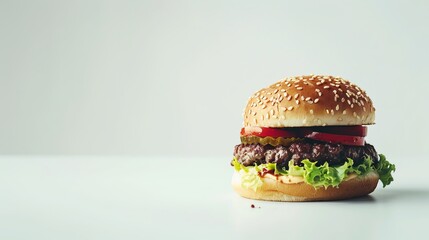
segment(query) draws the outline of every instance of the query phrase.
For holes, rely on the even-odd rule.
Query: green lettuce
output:
[[[346,162],[342,165],[334,166],[330,166],[327,161],[323,165],[317,166],[316,162],[311,162],[310,160],[306,159],[302,161],[303,166],[296,166],[293,161],[289,161],[288,165],[288,169],[278,167],[275,163],[262,164],[253,166],[244,166],[235,158],[233,159],[232,164],[237,172],[240,172],[242,187],[254,190],[255,191],[262,186],[262,181],[258,174],[264,169],[269,170],[274,170],[274,175],[294,176],[303,177],[304,182],[312,186],[317,189],[321,187],[328,188],[329,186],[336,187],[351,174],[355,174],[362,177],[372,171],[376,171],[377,172],[384,187],[390,184],[393,180],[391,173],[395,170],[395,165],[388,162],[384,155],[380,155],[380,161],[375,165],[370,157],[366,156],[361,164],[354,164],[353,159],[348,158]]]
[[[251,189],[254,191],[255,191],[263,185],[262,181],[257,172],[256,168],[251,168],[246,172],[242,172],[241,175],[241,183],[243,188]]]
[[[394,180],[391,174],[396,170],[396,168],[394,164],[392,164],[386,160],[386,157],[382,154],[380,154],[380,159],[376,167],[376,170],[379,176],[381,183],[382,181],[383,187],[384,187],[388,185]]]

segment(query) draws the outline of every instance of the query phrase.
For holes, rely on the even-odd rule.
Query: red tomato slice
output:
[[[279,128],[257,127],[246,127],[241,129],[241,136],[245,136],[270,137],[276,138],[280,137],[285,138],[290,138],[292,137],[301,138],[305,137],[310,139],[332,143],[338,143],[346,145],[360,146],[364,146],[365,142],[364,138],[367,133],[367,126],[330,126],[328,127],[303,127]]]
[[[316,132],[320,132],[336,134],[342,135],[357,136],[363,137],[367,136],[367,126],[357,125],[355,126],[333,126],[317,127],[311,128]]]
[[[315,140],[327,142],[332,143],[338,143],[346,145],[360,146],[364,146],[365,142],[364,137],[355,136],[343,135],[334,134],[328,133],[317,132],[313,132],[309,134],[304,137]]]
[[[303,137],[303,135],[295,128],[277,128],[257,127],[246,127],[241,129],[241,133],[240,131],[241,136],[249,136],[249,135],[261,137],[271,137],[276,138],[281,137],[285,138],[294,137]]]

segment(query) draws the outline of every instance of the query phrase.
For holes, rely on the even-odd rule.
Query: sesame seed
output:
[[[282,92],[286,92],[286,90],[284,89],[279,90]]]
[[[290,111],[293,110],[294,107],[292,106],[290,106],[286,109]]]
[[[351,103],[350,100],[347,100],[347,102],[350,106]]]
[[[274,92],[275,95],[279,90],[277,88]]]
[[[291,83],[289,83],[288,82],[287,87],[291,87]]]
[[[346,110],[344,110],[343,113],[344,116],[346,114]]]
[[[303,96],[301,96],[301,100],[304,101],[305,99],[305,97]]]
[[[298,104],[301,102],[298,100],[295,101],[297,105]]]
[[[292,97],[290,94],[287,98],[288,102],[289,101],[293,98]]]
[[[302,90],[304,88],[300,87],[297,87],[297,90]]]
[[[281,107],[282,111],[284,111],[284,112],[288,109],[285,107]]]
[[[274,109],[271,109],[270,112],[271,115],[274,115],[275,112]]]
[[[262,109],[265,109],[267,106],[264,104],[262,107]]]
[[[254,118],[254,123],[257,124],[257,120],[258,119]]]
[[[319,102],[319,98],[317,98],[314,100],[314,104],[315,103]]]
[[[316,92],[320,92],[320,89],[315,89]]]
[[[353,108],[354,106],[354,104],[351,104],[350,107]]]
[[[312,98],[308,97],[304,99],[306,100],[304,101],[308,101]]]
[[[353,112],[353,116],[356,117],[357,116],[356,112]]]
[[[317,82],[316,85],[321,85],[323,83],[321,82]]]
[[[325,89],[329,89],[331,87],[327,86],[322,87]]]
[[[341,102],[344,102],[345,100],[345,98],[343,98],[342,97]]]
[[[269,113],[266,113],[266,119],[268,120],[270,117]]]
[[[298,93],[294,95],[294,99],[298,99],[299,95]]]
[[[315,113],[313,111],[313,109],[310,109],[309,113],[310,111],[310,115],[311,114]]]
[[[253,111],[253,116],[256,116],[257,114],[256,110],[254,113]]]
[[[336,119],[339,121],[340,121],[344,120],[341,118]]]
[[[329,114],[330,113],[328,109],[326,109],[326,113]]]
[[[333,114],[334,116],[334,110],[332,108],[330,112],[332,116]]]
[[[321,96],[322,96],[322,92],[318,92],[318,95]]]
[[[338,111],[339,109],[339,105],[337,104],[335,109]]]
[[[364,112],[366,112],[366,108],[364,106],[363,108]]]

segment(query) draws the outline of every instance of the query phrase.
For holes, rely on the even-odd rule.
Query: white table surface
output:
[[[230,158],[124,157],[82,156],[0,156],[0,239],[178,239],[407,239],[429,239],[429,178],[425,173],[429,166],[420,158],[419,168],[406,163],[412,160],[388,159],[396,164],[398,170],[392,185],[384,189],[380,185],[371,196],[353,200],[332,202],[289,203],[269,202],[250,200],[239,197],[230,188],[230,178],[233,170],[228,164]],[[253,203],[257,208],[250,208]]]

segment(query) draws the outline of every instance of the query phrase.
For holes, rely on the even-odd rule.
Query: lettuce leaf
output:
[[[395,166],[387,161],[384,155],[380,154],[380,160],[375,167],[372,160],[369,156],[365,156],[363,163],[355,165],[353,159],[348,158],[346,162],[342,165],[336,166],[330,166],[327,161],[323,165],[317,166],[317,162],[311,162],[310,160],[306,159],[302,161],[303,166],[296,166],[293,161],[289,161],[288,165],[288,169],[282,168],[278,168],[275,163],[262,164],[253,166],[244,166],[235,158],[233,159],[232,164],[236,171],[240,172],[242,184],[242,187],[251,189],[255,191],[263,185],[258,173],[264,169],[273,170],[275,175],[294,176],[303,177],[304,182],[312,186],[317,189],[321,187],[328,188],[329,186],[336,187],[342,182],[351,174],[355,174],[361,176],[368,174],[371,171],[376,171],[379,175],[384,187],[390,184],[393,180],[391,173],[395,170]]]
[[[339,172],[336,168],[330,167],[327,162],[320,166],[316,166],[316,162],[312,162],[307,159],[302,161],[304,170],[304,181],[308,184],[312,185],[316,188],[323,186],[326,188],[329,186],[337,187],[341,182],[343,180],[340,176]],[[346,166],[342,169],[347,168]],[[343,166],[347,164],[346,162]]]
[[[396,170],[396,168],[394,164],[392,164],[386,160],[386,157],[382,154],[380,154],[380,159],[375,169],[378,172],[381,183],[382,181],[383,187],[385,187],[391,183],[394,180],[391,174]]]
[[[241,176],[241,183],[242,187],[247,189],[251,189],[254,191],[255,191],[262,186],[263,183],[261,179],[258,174],[258,172],[255,167],[248,169],[248,171],[241,170],[240,174]]]

